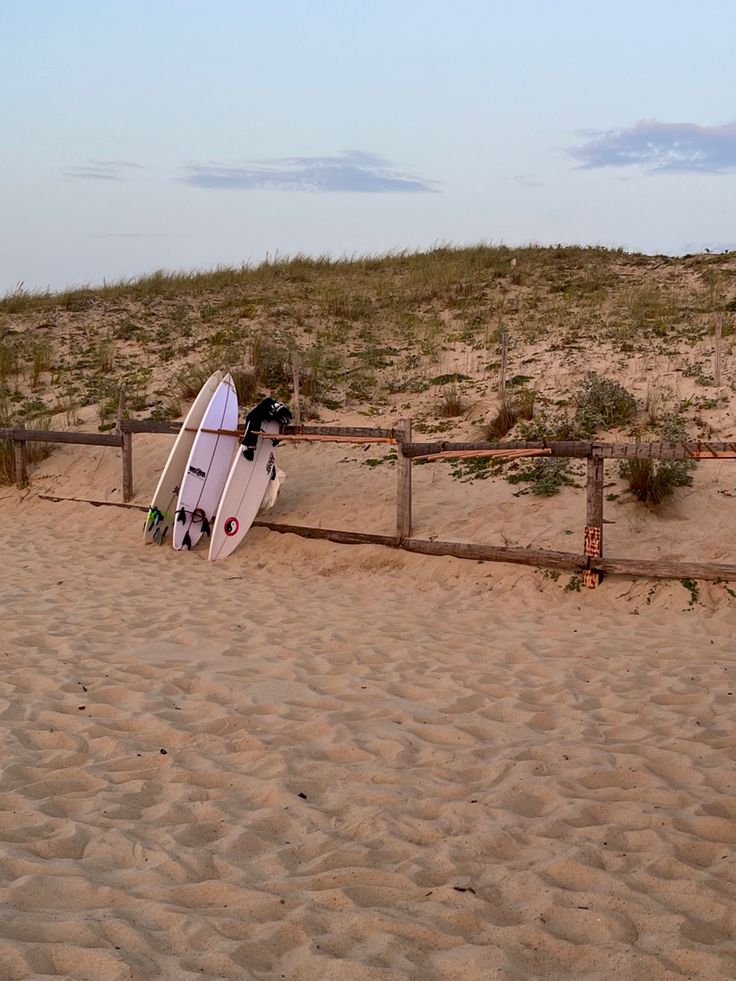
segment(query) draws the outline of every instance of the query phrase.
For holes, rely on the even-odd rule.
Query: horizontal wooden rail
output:
[[[70,431],[53,431],[16,428],[1,428],[0,433],[0,439],[7,439],[16,442],[40,442],[68,444],[112,446],[120,447],[122,443],[122,436],[118,433],[93,433]]]
[[[513,450],[544,451],[554,457],[616,459],[714,460],[736,458],[736,442],[645,442],[616,444],[593,441],[550,441],[458,442],[442,441],[424,443],[414,442],[404,445],[404,455],[412,459],[449,453],[477,451],[480,455],[496,450],[509,451]]]
[[[359,443],[397,443],[392,437],[361,436],[348,436],[328,434],[290,434],[286,432],[273,433],[256,430],[251,432],[251,436],[260,436],[272,439],[276,439],[280,442],[289,441],[313,441]],[[189,432],[219,435],[240,438],[244,436],[244,429],[216,429],[200,427],[187,427],[185,431]]]
[[[689,441],[687,442],[643,442],[618,444],[614,443],[593,443],[592,453],[594,457],[614,459],[638,459],[683,460],[692,459],[702,461],[736,458],[736,442],[714,442]]]
[[[371,437],[386,439],[397,439],[397,433],[393,429],[370,427],[305,426],[290,426],[283,427],[283,434],[292,437],[309,436],[342,437],[347,438],[356,437],[361,440]],[[137,420],[130,419],[121,421],[121,431],[132,433],[152,433],[176,435],[184,424],[178,421],[162,420]],[[238,427],[237,432],[241,436],[244,432],[244,427]]]
[[[148,420],[127,419],[121,419],[120,428],[122,432],[141,434],[151,434],[176,435],[182,429],[183,421],[147,419]]]
[[[736,565],[716,562],[701,563],[664,559],[651,560],[639,559],[622,559],[606,557],[591,559],[591,567],[603,573],[671,579],[685,579],[719,581],[736,581]]]
[[[584,458],[590,456],[592,452],[593,443],[589,441],[554,441],[542,442],[519,441],[491,442],[486,441],[464,442],[438,441],[434,442],[414,442],[404,445],[404,455],[410,458],[415,458],[448,452],[465,451],[476,451],[483,452],[497,450],[548,450],[550,455],[554,457],[575,457]]]
[[[544,568],[581,571],[586,567],[586,558],[580,554],[540,549],[523,548],[443,541],[436,541],[357,532],[350,532],[306,526],[291,525],[256,519],[253,525],[277,532],[295,534],[304,538],[329,540],[341,544],[373,544],[391,547],[421,554],[440,556],[445,555],[471,560],[505,562],[516,564],[540,566]]]

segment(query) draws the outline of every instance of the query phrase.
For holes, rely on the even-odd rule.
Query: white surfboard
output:
[[[233,462],[222,496],[212,532],[208,559],[213,561],[222,559],[231,554],[244,538],[259,510],[269,483],[276,471],[276,458],[274,440],[259,436],[252,461],[246,460],[240,446]],[[262,424],[262,431],[278,435],[279,425],[274,420]]]
[[[196,432],[212,397],[223,377],[223,372],[218,370],[209,377],[202,387],[185,418],[162,472],[151,503],[144,527],[144,543],[152,543],[163,544],[169,535],[174,522],[176,503],[184,471],[194,440]]]
[[[221,381],[211,399],[203,416],[188,459],[176,504],[176,513],[172,538],[173,547],[177,550],[194,547],[204,532],[211,528],[227,478],[238,436],[219,434],[219,430],[235,431],[238,423],[238,407],[236,390],[231,375],[227,374]]]

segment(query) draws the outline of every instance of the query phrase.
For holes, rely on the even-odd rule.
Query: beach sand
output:
[[[229,561],[208,565],[205,550],[184,554],[141,544],[142,513],[38,500],[38,493],[120,500],[118,452],[76,447],[56,451],[34,475],[30,492],[2,489],[1,591],[0,977],[92,979],[209,978],[380,981],[384,979],[721,979],[736,977],[736,667],[733,652],[736,601],[724,584],[700,584],[697,600],[680,584],[610,578],[596,591],[579,592],[541,571],[302,540],[256,528]],[[506,483],[449,484],[445,467],[415,467],[417,535],[580,549],[585,491],[568,488],[553,502],[514,498]],[[392,531],[395,474],[390,463],[368,469],[354,447],[297,447],[281,452],[288,477],[272,519],[381,533]],[[660,517],[612,505],[606,540],[614,554],[718,559],[728,555],[736,521],[703,502],[698,485]],[[163,437],[136,438],[136,500],[147,502],[170,443]],[[731,491],[736,473],[719,464],[697,478]]]

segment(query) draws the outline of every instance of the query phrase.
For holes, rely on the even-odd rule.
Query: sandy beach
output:
[[[538,571],[304,540],[255,528],[231,559],[212,566],[203,550],[187,554],[140,544],[141,512],[39,500],[39,493],[119,498],[119,451],[64,448],[42,463],[28,492],[4,489],[0,574],[2,623],[0,834],[3,844],[0,902],[0,974],[3,978],[146,979],[153,978],[324,979],[731,978],[736,972],[736,862],[734,605],[726,584],[701,584],[697,604],[681,584],[609,578],[599,590],[576,592]],[[286,479],[273,520],[295,519],[382,531],[392,520],[392,471],[344,463],[351,479],[335,485],[324,456],[346,448],[284,448]],[[509,508],[505,535],[555,543],[549,528],[581,530],[580,491],[570,490],[559,503]],[[453,530],[459,496],[445,498],[440,468],[419,467],[419,529]],[[145,502],[169,442],[145,436],[136,450],[136,499]],[[472,541],[508,486],[462,487]],[[724,530],[709,522],[705,552],[714,552]]]

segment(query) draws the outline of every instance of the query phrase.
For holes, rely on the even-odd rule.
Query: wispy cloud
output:
[[[103,239],[107,239],[111,238],[118,239],[141,239],[163,237],[165,233],[112,233],[97,233],[93,235],[94,238]]]
[[[96,160],[85,166],[75,166],[67,168],[64,172],[65,176],[73,179],[99,181],[122,181],[127,179],[131,176],[131,171],[137,171],[146,169],[141,165],[130,161],[114,160]]]
[[[547,186],[534,174],[522,174],[520,175],[516,175],[511,178],[512,181],[523,186],[530,187],[540,187]]]
[[[736,170],[736,122],[718,126],[703,126],[693,123],[665,123],[654,120],[641,120],[629,128],[589,133],[590,139],[581,146],[570,148],[568,153],[586,168],[641,166],[652,172],[696,172],[718,174]]]
[[[436,191],[431,182],[395,170],[391,162],[372,154],[353,150],[347,150],[333,156],[280,158],[246,162],[241,166],[228,166],[217,164],[189,166],[187,175],[179,179],[184,183],[193,187],[222,190],[256,190],[263,189],[318,192],[409,193],[423,193]]]

